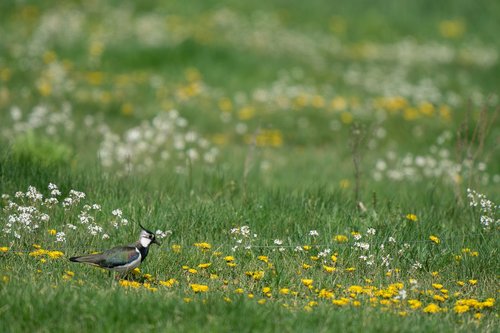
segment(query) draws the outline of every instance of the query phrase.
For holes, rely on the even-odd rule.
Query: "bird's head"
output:
[[[139,241],[143,247],[147,247],[153,243],[159,245],[161,244],[156,240],[156,237],[154,233],[146,229],[139,223],[140,226],[142,230],[141,229],[140,237]]]

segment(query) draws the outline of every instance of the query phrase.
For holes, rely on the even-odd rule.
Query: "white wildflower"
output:
[[[319,236],[319,234],[317,230],[310,230],[309,233],[309,235],[315,237]]]
[[[57,232],[56,235],[56,242],[65,242],[66,240],[65,236],[66,236],[64,232],[60,231],[62,232]]]
[[[122,210],[118,209],[116,209],[112,211],[112,215],[116,216],[117,217],[121,217],[122,215]]]

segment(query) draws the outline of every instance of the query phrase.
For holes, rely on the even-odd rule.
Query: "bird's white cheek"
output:
[[[140,240],[141,245],[144,247],[148,247],[150,245],[151,241],[151,239],[145,237],[141,237]]]

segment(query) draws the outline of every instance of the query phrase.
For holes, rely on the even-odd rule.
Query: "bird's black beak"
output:
[[[156,238],[151,242],[158,245],[159,246],[161,246],[161,244]]]

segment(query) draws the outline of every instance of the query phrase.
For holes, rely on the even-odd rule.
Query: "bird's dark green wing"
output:
[[[123,266],[136,260],[140,257],[140,253],[136,249],[135,247],[131,246],[123,246],[119,247],[116,247],[106,251],[102,255],[102,260],[98,265],[102,267],[111,268],[119,266]]]
[[[138,259],[141,254],[136,250],[134,246],[121,246],[113,248],[102,253],[69,258],[71,261],[85,263],[94,265],[105,268],[112,268],[126,265]]]

